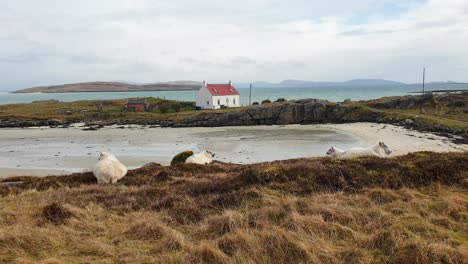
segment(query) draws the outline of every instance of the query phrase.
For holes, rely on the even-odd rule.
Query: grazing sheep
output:
[[[332,157],[337,157],[344,152],[344,151],[336,147],[332,146],[326,153],[328,155]]]
[[[213,156],[214,158],[215,154],[209,151],[204,151],[198,154],[195,154],[186,159],[185,163],[194,164],[199,164],[203,165],[210,164],[213,160]]]
[[[107,152],[101,152],[100,155],[99,160],[93,168],[93,173],[99,183],[114,183],[121,179],[125,176],[127,172],[127,168],[111,153]]]
[[[352,148],[343,152],[342,153],[337,155],[338,158],[351,158],[368,156],[385,157],[386,155],[390,155],[393,151],[383,142],[379,142],[378,144],[370,148]]]

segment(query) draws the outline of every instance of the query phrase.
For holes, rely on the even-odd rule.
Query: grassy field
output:
[[[170,118],[178,115],[183,116],[186,111],[194,111],[194,103],[190,102],[182,102],[167,100],[156,98],[145,98],[151,107],[164,105],[167,109],[167,113],[161,113],[161,110],[157,108],[151,111],[139,113],[124,110],[127,99],[106,100],[65,102],[38,102],[27,104],[0,105],[0,118],[12,118],[22,120],[32,120],[36,119],[43,120],[53,119],[79,121],[116,120],[124,118],[137,120],[152,119]],[[102,103],[103,106],[101,111],[98,110],[98,103]]]
[[[249,165],[215,163],[207,166],[180,164],[169,167],[154,165],[130,171],[126,177],[114,185],[97,185],[91,173],[77,174],[61,177],[33,178],[18,178],[23,184],[0,188],[0,262],[7,263],[443,263],[466,263],[468,256],[468,153],[430,153],[422,152],[389,159],[365,158],[351,160],[313,159],[301,159]]]
[[[99,121],[110,122],[124,120],[162,120],[183,118],[190,115],[199,114],[206,112],[213,112],[212,110],[208,111],[195,111],[195,107],[194,102],[183,102],[149,97],[145,98],[152,109],[146,112],[137,112],[127,111],[123,108],[129,99],[77,101],[73,102],[38,102],[26,104],[20,104],[0,105],[0,119],[31,120],[45,120],[56,119],[64,121],[81,122],[90,122]],[[244,108],[230,109],[224,109],[216,110],[216,112],[236,111]],[[97,104],[101,102],[103,106],[101,111],[98,110]],[[161,111],[162,107],[167,108],[166,112]]]
[[[388,118],[413,119],[417,119],[426,124],[437,125],[441,125],[458,130],[468,130],[468,92],[463,93],[449,94],[444,94],[437,96],[426,95],[426,99],[421,99],[414,102],[414,104],[404,104],[404,97],[387,97],[379,99],[359,102],[349,104],[361,107],[366,110],[379,112],[384,114]]]

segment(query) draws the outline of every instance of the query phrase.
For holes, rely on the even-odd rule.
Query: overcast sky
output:
[[[151,82],[175,80],[205,80],[213,82],[280,81],[284,79],[295,79],[325,81],[340,81],[357,78],[381,78],[409,82],[419,82],[423,65],[427,67],[429,81],[442,80],[468,81],[468,0],[462,0],[264,0],[153,0],[0,0],[0,90],[10,90],[34,86],[89,81],[118,81]]]

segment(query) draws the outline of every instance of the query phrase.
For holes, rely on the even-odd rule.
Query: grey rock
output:
[[[288,102],[283,104],[273,104],[266,106],[258,106],[238,111],[205,113],[198,115],[189,117],[185,119],[171,122],[165,125],[177,127],[208,126],[206,127],[223,126],[240,126],[263,125],[309,124],[313,123],[334,122],[344,121],[342,120],[347,113],[349,108],[342,107],[324,100],[312,99],[305,99]]]
[[[411,119],[407,119],[403,122],[407,125],[413,125],[414,123],[415,122]]]

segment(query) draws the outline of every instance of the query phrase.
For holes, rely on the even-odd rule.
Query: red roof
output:
[[[218,96],[235,95],[239,95],[239,93],[235,87],[230,84],[207,84],[207,88],[210,93],[214,96]]]

